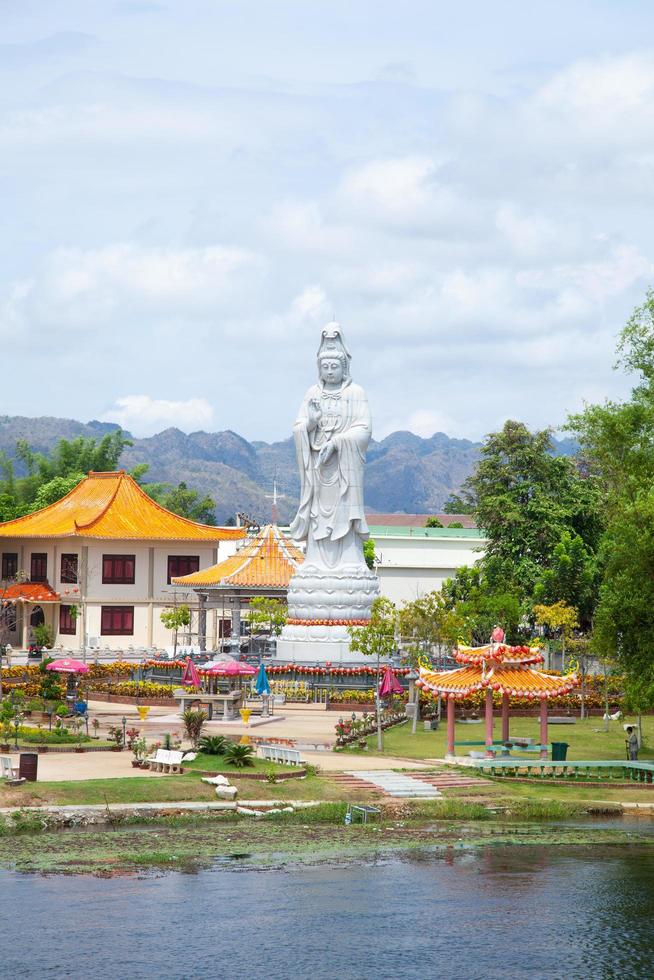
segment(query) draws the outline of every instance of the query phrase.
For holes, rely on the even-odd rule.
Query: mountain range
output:
[[[134,444],[123,452],[120,464],[129,470],[141,462],[149,465],[145,481],[175,483],[183,482],[215,499],[217,523],[223,523],[240,511],[258,521],[270,520],[273,482],[277,484],[279,523],[289,522],[295,512],[299,493],[299,477],[292,438],[272,443],[250,442],[230,430],[212,433],[200,431],[187,434],[172,427],[150,437],[137,439],[126,433]],[[475,466],[481,443],[449,437],[441,432],[425,439],[407,431],[397,431],[378,441],[371,441],[367,455],[365,498],[367,510],[387,513],[396,512],[433,514],[439,512],[450,495],[458,491]],[[48,453],[60,438],[72,439],[77,436],[98,438],[119,427],[111,423],[94,421],[83,423],[70,419],[47,417],[0,416],[0,450],[14,458],[16,442],[23,439],[37,452]],[[574,445],[569,439],[556,442],[556,452],[566,455],[574,452]]]

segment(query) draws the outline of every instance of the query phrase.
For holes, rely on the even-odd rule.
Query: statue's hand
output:
[[[308,414],[309,428],[314,429],[319,423],[322,417],[322,413],[319,401],[316,399],[310,399],[308,406]]]
[[[323,465],[328,462],[334,452],[336,448],[335,444],[333,442],[329,441],[322,447],[319,453],[318,461],[318,465]]]

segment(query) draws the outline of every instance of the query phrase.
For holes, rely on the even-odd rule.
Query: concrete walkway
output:
[[[410,776],[387,769],[381,770],[358,770],[346,772],[347,776],[353,776],[359,780],[370,784],[381,790],[388,795],[397,798],[412,798],[437,799],[443,797],[439,790]]]

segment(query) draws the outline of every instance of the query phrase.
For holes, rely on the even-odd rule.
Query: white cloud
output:
[[[546,111],[570,114],[583,124],[603,126],[624,119],[625,114],[629,115],[644,108],[649,110],[654,92],[654,59],[652,55],[638,54],[628,54],[619,56],[576,62],[557,73],[542,86],[535,96],[534,104]]]
[[[122,332],[137,319],[150,318],[166,321],[173,315],[186,321],[214,316],[222,306],[238,304],[246,308],[265,271],[265,263],[250,250],[215,245],[203,248],[149,248],[128,243],[118,243],[94,249],[60,248],[47,255],[32,279],[8,284],[4,302],[0,306],[0,332],[71,328],[86,331],[110,324],[115,331]]]
[[[152,398],[146,394],[121,396],[115,402],[103,415],[104,420],[117,423],[139,437],[151,435],[165,428],[173,426],[187,432],[211,426],[214,419],[214,411],[210,403],[204,398],[193,398],[178,401]]]

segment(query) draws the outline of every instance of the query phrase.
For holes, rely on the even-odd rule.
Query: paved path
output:
[[[371,784],[390,796],[398,798],[413,798],[436,799],[442,796],[438,789],[418,780],[412,776],[386,769],[387,770],[357,770],[345,773],[345,775],[354,777],[359,782]]]
[[[368,790],[373,786],[390,796],[437,798],[442,795],[441,791],[453,788],[480,786],[487,785],[487,781],[445,771],[433,773],[413,771],[409,774],[393,772],[387,769],[352,770],[338,774],[334,773],[332,777],[336,782],[348,787]]]

